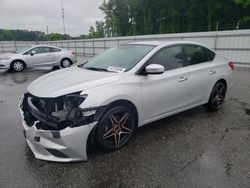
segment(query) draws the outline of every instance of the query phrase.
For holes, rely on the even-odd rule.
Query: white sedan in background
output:
[[[74,63],[77,61],[75,53],[72,51],[67,50],[52,46],[42,45],[35,45],[37,46],[27,47],[23,49],[19,49],[16,53],[12,53],[4,54],[0,56],[0,69],[5,70],[10,70],[14,71],[19,72],[23,71],[25,68],[44,67],[49,67],[58,68],[60,67],[65,68],[69,67]]]

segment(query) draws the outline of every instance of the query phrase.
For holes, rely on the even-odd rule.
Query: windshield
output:
[[[114,48],[103,53],[90,60],[86,63],[80,66],[83,68],[93,70],[101,71],[120,72],[124,72],[129,70],[135,66],[138,62],[152,50],[155,46],[151,45],[127,44],[126,45],[122,45]]]
[[[16,51],[16,53],[22,53],[31,48],[31,46],[26,46],[24,47],[18,47]]]

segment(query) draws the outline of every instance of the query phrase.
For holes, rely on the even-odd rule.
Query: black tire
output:
[[[205,106],[208,110],[212,111],[216,111],[222,108],[223,105],[225,100],[227,88],[225,83],[221,82],[217,82],[213,88],[212,93],[211,91],[210,97],[208,102]]]
[[[12,62],[10,66],[10,69],[13,71],[18,72],[22,72],[25,68],[26,66],[24,62],[20,60],[16,60]]]
[[[123,106],[115,106],[108,110],[103,116],[100,120],[97,126],[96,131],[96,139],[97,143],[102,149],[110,151],[118,150],[119,149],[126,145],[129,141],[135,129],[135,119],[133,116],[132,112],[127,107]]]
[[[61,60],[61,67],[66,68],[70,67],[72,64],[72,62],[69,58],[65,58]]]
[[[53,68],[52,66],[52,71],[55,71],[60,69],[60,67],[58,66],[54,66]]]

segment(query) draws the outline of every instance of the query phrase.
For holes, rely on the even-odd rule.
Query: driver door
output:
[[[180,45],[163,48],[152,57],[145,65],[154,64],[159,64],[165,66],[165,72],[161,74],[148,74],[144,76],[141,76],[142,90],[143,117],[144,123],[148,123],[157,120],[181,110],[187,107],[188,101],[188,93],[189,81],[187,77],[187,70],[183,67],[184,65],[183,55],[182,48]]]

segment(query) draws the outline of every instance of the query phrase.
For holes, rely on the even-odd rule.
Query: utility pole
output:
[[[63,26],[63,34],[65,34],[65,25],[64,16],[65,18],[64,13],[64,5],[63,0],[61,1],[62,3],[62,12]]]
[[[236,25],[236,29],[239,29],[240,27],[240,25],[241,19],[239,19]]]
[[[217,22],[216,27],[216,31],[218,31],[219,27],[219,22]]]

